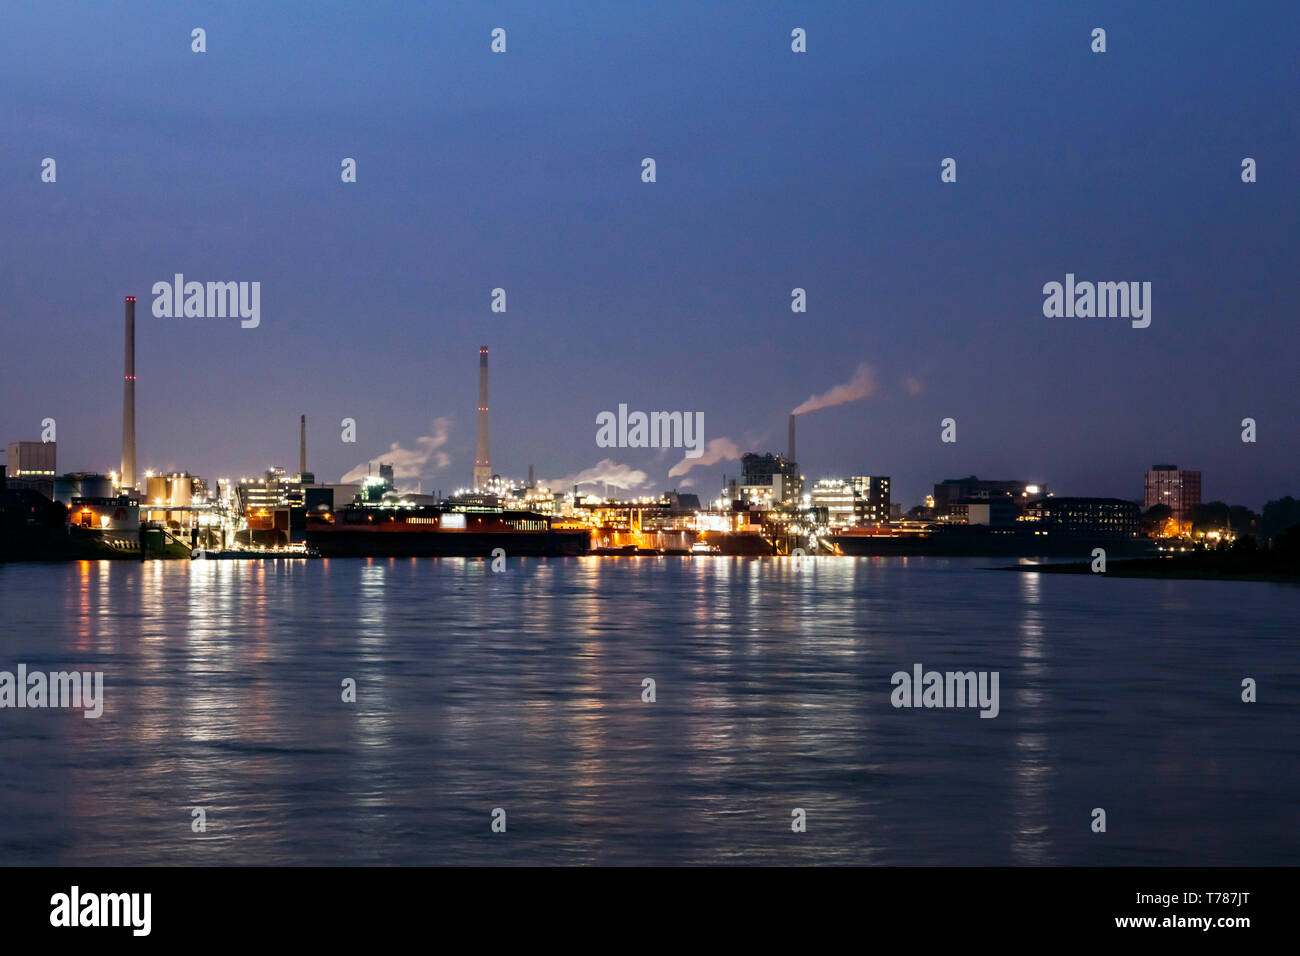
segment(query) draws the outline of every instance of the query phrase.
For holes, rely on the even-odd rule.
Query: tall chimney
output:
[[[483,345],[480,349],[480,366],[477,449],[473,478],[475,488],[484,489],[490,484],[491,475],[488,429],[488,347]]]
[[[790,414],[788,421],[788,457],[789,461],[793,462],[797,461],[796,456],[795,431],[796,415]]]
[[[299,473],[300,477],[306,473],[306,444],[305,413],[300,416],[300,469]]]
[[[135,389],[135,296],[127,296],[125,300],[124,394],[123,406],[122,459],[119,487],[125,490],[134,490],[136,482]]]

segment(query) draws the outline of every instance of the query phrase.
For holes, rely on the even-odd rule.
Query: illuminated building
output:
[[[891,516],[891,503],[890,478],[886,476],[854,476],[849,479],[854,492],[854,518],[857,525],[873,524],[887,522]]]
[[[797,505],[802,492],[802,482],[797,463],[781,455],[748,453],[741,457],[743,476],[740,491],[741,498],[748,502],[768,507],[778,505]]]
[[[18,442],[8,443],[7,481],[11,489],[26,489],[38,492],[47,498],[53,498],[56,454],[56,442]]]
[[[835,478],[821,479],[813,487],[809,496],[809,506],[817,510],[828,527],[836,529],[885,523],[889,520],[890,510],[889,478],[880,476],[854,476],[846,480]]]
[[[124,496],[86,497],[78,496],[72,498],[69,504],[68,522],[79,528],[101,531],[107,537],[130,541],[135,539],[140,527],[140,513],[136,499]]]
[[[1144,510],[1163,503],[1171,509],[1173,519],[1181,526],[1191,521],[1193,511],[1201,502],[1201,472],[1181,470],[1175,465],[1155,465],[1145,473],[1144,490]]]
[[[8,443],[8,466],[7,475],[9,479],[36,478],[46,478],[53,479],[56,469],[56,442],[38,442],[21,441]]]
[[[1015,525],[1018,512],[1014,501],[1008,494],[980,499],[968,499],[949,503],[947,519],[950,523],[994,527],[1009,527]]]
[[[811,507],[824,511],[826,524],[832,528],[844,528],[856,524],[855,507],[855,494],[853,485],[845,480],[834,478],[817,480],[810,493]]]
[[[1106,537],[1135,538],[1139,533],[1140,511],[1135,502],[1114,498],[1066,497],[1049,497],[1030,503],[1026,512],[1030,521],[1036,521],[1041,529],[1057,536]]]
[[[288,477],[282,467],[271,467],[261,479],[241,478],[236,488],[236,500],[250,530],[259,531],[275,530],[288,532],[290,523],[289,508],[300,509],[305,507],[304,488],[298,476]]]
[[[1049,496],[1046,484],[1040,482],[1010,481],[1004,480],[982,480],[972,475],[962,479],[948,479],[934,486],[933,506],[937,518],[950,516],[950,506],[957,502],[979,501],[1008,495],[1015,504],[1018,512],[1023,514],[1030,502]]]

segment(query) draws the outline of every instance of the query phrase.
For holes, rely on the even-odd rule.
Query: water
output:
[[[495,575],[487,562],[454,559],[338,560],[293,563],[181,562],[0,565],[0,670],[103,670],[106,712],[93,721],[72,710],[0,709],[0,864],[658,863],[1029,864],[1295,864],[1300,857],[1300,770],[1294,726],[1300,695],[1300,587],[1260,583],[1130,580],[991,572],[980,559],[817,559],[796,570],[789,559],[586,559],[517,560]],[[919,662],[937,670],[998,670],[1001,714],[982,720],[976,710],[894,709],[890,676]],[[1244,676],[1258,681],[1259,703],[1240,701]],[[1093,807],[1107,810],[1107,833],[1090,832]],[[504,807],[508,832],[491,833],[491,812]],[[806,810],[807,833],[791,832],[792,809]],[[206,810],[207,832],[191,832],[192,810]],[[341,701],[343,679],[356,679],[357,702]],[[656,702],[641,702],[645,677],[656,680]]]

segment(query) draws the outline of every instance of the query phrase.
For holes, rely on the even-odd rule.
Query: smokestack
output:
[[[485,488],[490,484],[491,474],[488,429],[488,347],[483,345],[480,349],[480,366],[477,451],[473,477],[474,487],[481,489]]]
[[[305,413],[300,416],[300,469],[299,473],[300,477],[306,473],[306,444]]]
[[[527,486],[530,490],[535,487],[534,472],[534,466],[530,463],[528,473],[528,482]]]
[[[789,461],[793,462],[797,461],[796,456],[795,431],[796,425],[796,415],[790,414],[788,420],[788,457]]]
[[[135,296],[127,296],[125,300],[124,390],[121,474],[119,487],[123,489],[134,489],[136,482],[135,388]]]

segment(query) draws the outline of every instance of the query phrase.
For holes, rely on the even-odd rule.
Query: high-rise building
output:
[[[1144,489],[1144,510],[1159,504],[1167,505],[1172,510],[1172,517],[1180,524],[1192,521],[1192,512],[1201,502],[1201,473],[1197,471],[1180,470],[1176,465],[1168,464],[1157,465],[1145,472]]]
[[[855,523],[859,525],[882,523],[890,520],[891,503],[890,478],[886,476],[853,476],[850,480],[854,493],[854,503]]]

